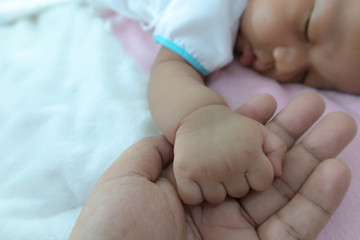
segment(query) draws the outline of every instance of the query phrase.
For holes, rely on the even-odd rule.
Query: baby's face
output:
[[[298,82],[318,88],[327,89],[334,89],[349,93],[360,94],[360,0],[250,0],[242,17],[239,37],[236,44],[236,49],[241,52],[240,62],[244,65],[281,82]]]

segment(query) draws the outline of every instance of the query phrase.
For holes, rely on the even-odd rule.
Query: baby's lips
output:
[[[252,49],[253,48],[249,45],[246,45],[246,46],[241,57],[240,58],[240,62],[243,66],[248,67],[250,67],[256,59],[256,56]]]

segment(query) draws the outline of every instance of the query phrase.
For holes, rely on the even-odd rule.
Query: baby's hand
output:
[[[281,164],[287,148],[280,138],[269,131],[260,123],[231,111],[227,106],[215,105],[201,108],[184,118],[176,134],[174,153],[174,172],[179,194],[183,201],[188,204],[198,204],[204,200],[216,204],[220,203],[225,199],[227,194],[236,198],[244,197],[250,188],[260,192],[270,186],[275,175],[281,175]]]

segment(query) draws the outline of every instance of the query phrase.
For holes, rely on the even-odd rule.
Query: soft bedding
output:
[[[103,22],[85,5],[70,3],[50,8],[31,18],[22,18],[13,23],[0,25],[0,149],[1,153],[0,168],[0,240],[67,239],[84,202],[98,178],[123,150],[142,137],[159,133],[151,118],[146,99],[146,86],[151,64],[159,47],[153,43],[151,32],[144,32],[136,22],[123,20],[114,25],[113,33],[105,31]],[[360,97],[328,91],[319,91],[296,84],[280,85],[234,63],[224,69],[216,72],[209,78],[208,85],[223,95],[233,109],[251,97],[259,93],[270,93],[277,99],[280,109],[297,94],[306,91],[316,91],[325,99],[327,106],[326,113],[334,111],[344,111],[352,115],[360,125]],[[359,154],[360,134],[354,140],[338,157],[349,165],[352,172],[352,184],[342,204],[318,239],[323,240],[336,240],[340,239],[355,240],[360,239],[360,230],[358,226],[360,222],[360,169]]]

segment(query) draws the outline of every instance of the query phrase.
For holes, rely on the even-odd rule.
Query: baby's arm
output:
[[[280,175],[281,171],[281,161],[285,151],[285,146],[279,138],[270,132],[258,122],[242,116],[230,110],[222,97],[211,89],[205,86],[203,77],[180,56],[166,48],[162,47],[153,66],[149,86],[149,103],[153,118],[168,140],[175,145],[174,171],[180,196],[187,204],[195,204],[200,202],[204,199],[213,203],[220,203],[228,194],[234,197],[240,197],[247,193],[249,187],[259,191],[265,189],[271,184],[274,174]]]
[[[205,86],[203,77],[183,58],[167,48],[162,47],[154,63],[152,68],[148,91],[149,104],[154,119],[160,129],[171,143],[174,144],[176,132],[183,118],[192,112],[206,106],[213,105],[218,105],[227,106],[225,100],[218,94]]]

